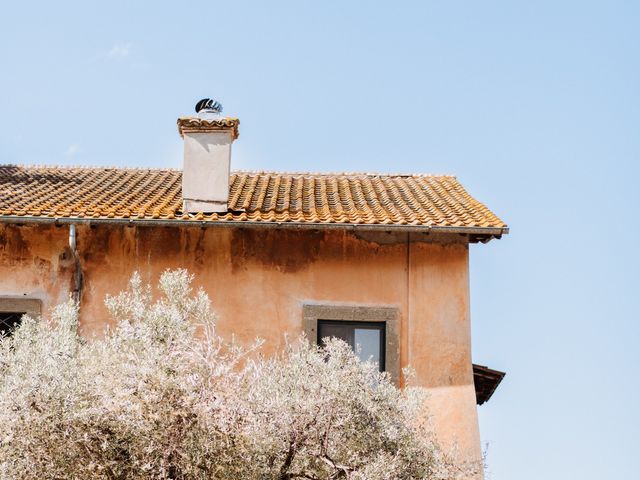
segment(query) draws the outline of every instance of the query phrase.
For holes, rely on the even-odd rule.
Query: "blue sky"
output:
[[[241,137],[234,147],[234,168],[272,170],[454,173],[473,194],[509,223],[513,232],[502,240],[472,247],[471,258],[474,361],[509,372],[491,401],[479,409],[483,441],[488,443],[489,479],[636,478],[637,434],[639,430],[640,356],[638,220],[640,140],[640,3],[615,1],[281,2],[61,2],[10,2],[0,14],[0,163],[181,167],[181,141],[176,130],[175,117],[191,113],[195,101],[208,95],[220,99],[227,113],[241,118]]]

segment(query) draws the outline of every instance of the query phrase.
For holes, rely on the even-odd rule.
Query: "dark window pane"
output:
[[[348,325],[336,323],[323,323],[325,322],[319,324],[319,338],[321,342],[325,338],[332,338],[334,337],[343,340],[353,348],[354,346],[354,335],[353,328]]]
[[[18,326],[21,321],[21,319],[25,312],[0,312],[0,335],[10,335],[14,329]]]

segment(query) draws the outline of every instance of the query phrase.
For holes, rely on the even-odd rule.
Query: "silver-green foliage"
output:
[[[423,393],[418,389],[398,390],[373,364],[360,362],[345,343],[331,340],[323,351],[303,340],[289,344],[281,354],[266,359],[260,355],[258,343],[246,349],[222,340],[215,332],[215,317],[205,292],[191,290],[191,276],[184,270],[164,272],[159,283],[159,298],[153,299],[151,288],[134,275],[127,291],[105,300],[115,326],[102,337],[86,341],[77,334],[78,307],[71,301],[57,307],[48,321],[26,318],[12,336],[0,339],[0,479],[309,479],[438,479],[471,478],[474,466],[454,464],[436,446],[423,420]]]

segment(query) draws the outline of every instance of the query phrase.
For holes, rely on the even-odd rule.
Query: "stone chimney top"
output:
[[[186,133],[202,133],[223,131],[227,130],[231,132],[234,140],[238,138],[239,134],[238,128],[239,124],[239,119],[230,117],[223,117],[216,119],[210,119],[195,117],[181,117],[177,119],[178,130],[183,139]]]

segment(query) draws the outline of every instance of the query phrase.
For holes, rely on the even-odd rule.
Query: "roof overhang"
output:
[[[509,232],[508,227],[473,227],[439,226],[403,224],[366,224],[344,223],[279,222],[259,221],[248,221],[177,219],[124,218],[56,217],[1,215],[0,223],[11,224],[67,225],[71,224],[96,226],[101,225],[110,225],[150,227],[189,227],[212,228],[272,228],[322,230],[327,229],[337,229],[359,231],[396,232],[409,232],[455,234],[469,236],[469,241],[473,243],[485,243],[494,238],[498,239]]]
[[[488,401],[491,397],[506,374],[505,372],[490,369],[485,366],[473,364],[473,369],[474,383],[476,395],[476,401],[478,405],[481,405]]]

